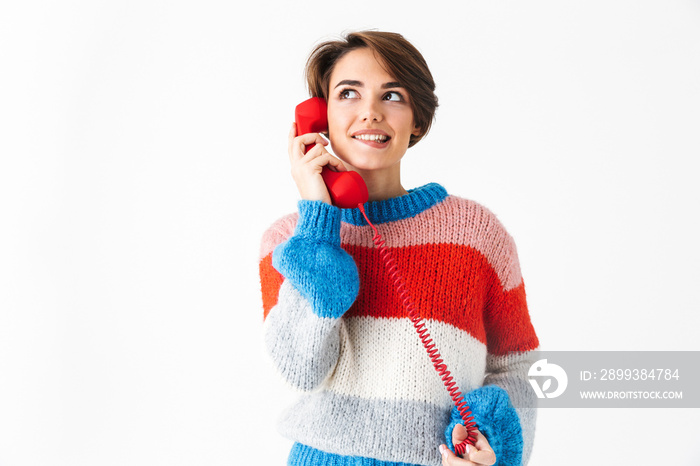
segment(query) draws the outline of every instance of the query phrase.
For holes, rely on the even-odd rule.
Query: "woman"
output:
[[[404,153],[429,131],[437,104],[432,76],[421,54],[399,34],[365,30],[315,47],[305,69],[311,95],[327,99],[331,154],[326,140],[316,133],[297,135],[294,124],[289,133],[289,155],[293,177],[300,193],[299,212],[280,219],[263,236],[260,267],[265,323],[265,343],[276,367],[287,382],[303,392],[298,402],[281,417],[279,432],[295,441],[288,465],[506,465],[527,463],[534,434],[534,400],[526,376],[539,343],[529,319],[515,245],[495,215],[477,203],[448,194],[442,186],[433,183],[408,191],[401,184],[400,167]],[[447,447],[462,441],[467,434],[458,413],[418,339],[372,240],[373,232],[358,209],[334,208],[320,173],[324,165],[338,171],[354,170],[366,181],[370,198],[364,208],[392,251],[410,293],[475,417],[478,440],[460,459]]]

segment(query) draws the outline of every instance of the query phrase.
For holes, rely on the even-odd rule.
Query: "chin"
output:
[[[356,157],[346,158],[348,157],[339,157],[345,164],[348,169],[363,171],[367,171],[380,170],[389,168],[391,164],[387,165],[381,161],[369,159],[359,159]]]
[[[341,154],[335,155],[350,169],[365,171],[382,170],[388,169],[399,163],[401,159],[396,160],[388,163],[385,157],[375,155],[359,156],[355,153],[352,157],[347,157]]]

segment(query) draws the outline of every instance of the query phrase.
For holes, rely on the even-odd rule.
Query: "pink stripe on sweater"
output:
[[[285,216],[276,221],[263,235],[260,250],[259,260],[261,260],[271,253],[277,245],[283,242],[293,234],[298,218],[298,213],[293,213]]]

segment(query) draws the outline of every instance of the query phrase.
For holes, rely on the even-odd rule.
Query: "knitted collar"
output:
[[[445,189],[440,185],[436,183],[430,183],[414,189],[408,190],[408,194],[380,201],[373,201],[364,204],[365,210],[372,223],[379,224],[413,217],[444,200],[448,195]],[[341,209],[342,221],[355,225],[366,225],[366,221],[357,207],[352,209]]]

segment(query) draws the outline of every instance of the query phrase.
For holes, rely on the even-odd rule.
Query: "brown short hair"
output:
[[[438,104],[438,99],[434,92],[435,83],[425,60],[419,51],[401,35],[396,33],[376,31],[359,31],[345,34],[342,39],[323,42],[315,47],[308,58],[305,70],[305,75],[309,91],[312,97],[322,97],[327,100],[331,75],[337,61],[350,51],[361,48],[368,48],[374,51],[383,61],[388,71],[409,93],[414,122],[421,130],[418,136],[411,135],[408,147],[412,147],[429,132]]]

